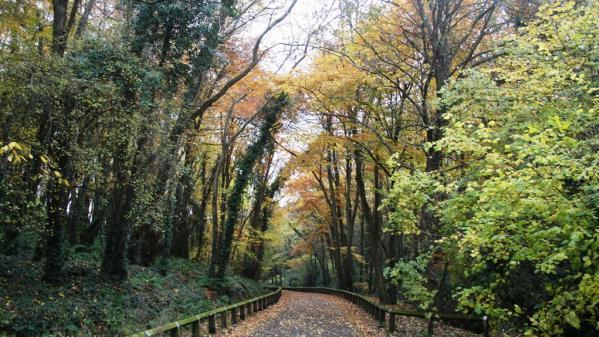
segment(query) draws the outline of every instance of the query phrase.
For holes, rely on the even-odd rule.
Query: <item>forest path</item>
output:
[[[283,290],[281,298],[276,304],[233,327],[220,332],[217,336],[241,337],[246,336],[283,337],[354,337],[387,336],[384,330],[377,328],[378,324],[360,308],[348,301],[333,295],[289,291]]]

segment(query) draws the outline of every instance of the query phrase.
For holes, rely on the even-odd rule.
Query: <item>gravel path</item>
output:
[[[278,303],[261,312],[232,328],[220,332],[218,336],[240,337],[245,336],[284,337],[362,337],[387,336],[384,330],[377,328],[377,323],[373,320],[358,307],[341,298],[331,295],[287,291],[283,291],[282,296]]]

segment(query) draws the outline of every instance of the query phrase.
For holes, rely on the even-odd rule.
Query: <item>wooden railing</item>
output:
[[[191,327],[191,337],[199,337],[201,334],[200,328],[202,323],[207,323],[208,332],[212,334],[216,333],[217,329],[217,316],[220,317],[221,327],[226,327],[230,324],[234,324],[245,319],[254,313],[260,311],[277,302],[281,295],[281,289],[280,287],[267,294],[241,302],[219,308],[154,328],[140,332],[129,337],[144,337],[157,336],[161,334],[170,333],[170,337],[180,337],[184,328]]]
[[[419,311],[410,311],[391,308],[377,303],[365,296],[351,292],[332,288],[316,287],[283,287],[284,290],[307,292],[314,292],[328,294],[333,294],[341,297],[359,306],[374,317],[382,326],[385,326],[385,322],[388,322],[387,326],[389,331],[393,332],[397,330],[396,321],[396,316],[407,316],[423,318],[427,319],[427,313]],[[435,319],[444,320],[450,320],[474,322],[479,322],[482,326],[482,333],[484,337],[489,337],[489,322],[487,316],[480,316],[456,314],[441,314],[436,315]]]

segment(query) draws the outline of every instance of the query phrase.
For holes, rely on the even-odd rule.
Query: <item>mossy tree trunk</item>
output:
[[[281,94],[269,101],[263,109],[264,113],[264,120],[260,128],[258,136],[254,143],[249,146],[247,150],[239,160],[236,165],[236,175],[232,189],[226,201],[226,209],[227,215],[225,219],[223,237],[218,258],[218,264],[216,275],[219,278],[223,278],[226,272],[228,266],[234,234],[245,189],[253,173],[253,168],[256,162],[261,159],[264,154],[264,150],[273,139],[272,138],[278,118],[283,110],[290,104],[286,94]]]

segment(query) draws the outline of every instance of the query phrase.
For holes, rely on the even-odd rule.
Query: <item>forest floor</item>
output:
[[[0,255],[0,337],[53,337],[57,336],[100,337],[115,337],[124,336],[248,298],[267,292],[256,282],[238,277],[231,277],[222,282],[216,282],[210,279],[202,266],[195,262],[176,259],[170,260],[168,266],[161,268],[129,265],[129,278],[123,283],[115,283],[104,278],[99,272],[99,259],[91,254],[78,253],[69,259],[65,267],[63,283],[53,286],[42,281],[42,264],[23,257]]]
[[[380,327],[376,321],[359,307],[348,301],[333,295],[287,291],[283,291],[282,297],[276,304],[235,326],[222,331],[216,336],[221,337],[248,337],[253,336],[276,337],[348,337],[423,336],[426,329],[426,322],[422,319],[406,317],[399,317],[397,322],[398,332],[392,334]],[[449,326],[438,324],[435,328],[435,336],[454,337],[477,336],[475,334]]]

